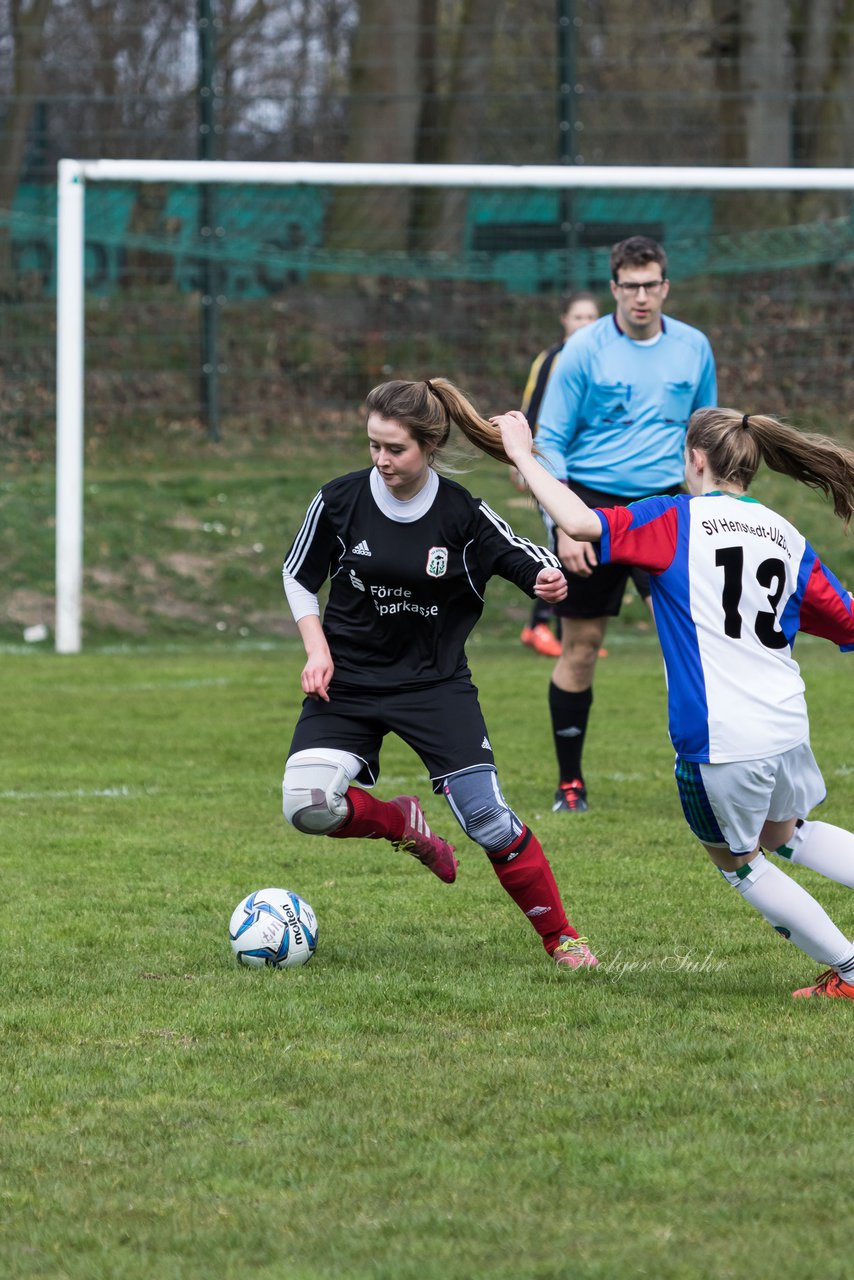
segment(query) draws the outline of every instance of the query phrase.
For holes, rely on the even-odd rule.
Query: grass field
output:
[[[487,635],[472,655],[507,795],[543,839],[575,920],[603,960],[594,974],[556,972],[475,846],[461,837],[461,877],[448,888],[383,842],[323,843],[287,830],[279,817],[279,775],[298,701],[298,647],[223,651],[204,646],[81,655],[7,654],[2,661],[3,1036],[0,1272],[7,1277],[130,1280],[259,1277],[443,1280],[649,1277],[847,1277],[850,1268],[851,1010],[832,1002],[793,1005],[790,994],[816,967],[771,932],[714,873],[681,824],[664,727],[660,660],[651,638],[617,635],[601,671],[588,756],[592,811],[569,820],[549,813],[553,767],[543,704],[548,662]],[[305,970],[239,971],[226,938],[230,910],[247,891],[273,883],[297,889],[316,907],[321,927],[317,956]],[[851,686],[838,655],[809,641],[802,654],[814,708],[814,743],[830,788],[826,818],[854,826]],[[445,803],[426,795],[419,762],[400,743],[388,742],[381,792],[420,790],[435,826],[451,833]],[[844,928],[854,927],[851,892],[800,872]]]
[[[637,601],[609,633],[586,755],[592,811],[569,819],[550,814],[554,769],[544,694],[551,665],[517,643],[527,601],[498,583],[469,649],[508,798],[545,844],[574,920],[603,961],[596,973],[558,974],[476,847],[460,836],[461,876],[448,888],[382,842],[322,843],[288,830],[279,816],[281,768],[299,703],[300,652],[280,599],[280,557],[319,481],[365,461],[362,447],[332,439],[258,450],[126,441],[121,448],[92,443],[87,471],[86,651],[70,659],[22,643],[22,625],[51,618],[53,477],[49,460],[16,458],[6,466],[0,500],[0,653],[3,1049],[0,1071],[0,1277],[68,1280],[613,1280],[618,1277],[840,1280],[850,1274],[851,1008],[790,1000],[816,968],[769,929],[718,877],[682,826],[665,729],[661,658]],[[238,970],[227,939],[230,910],[247,891],[271,884],[298,889],[318,911],[321,944],[308,968],[280,973]],[[813,744],[830,788],[825,818],[854,828],[853,693],[847,659],[807,638],[798,643],[813,709]],[[851,547],[821,501],[768,477],[756,493],[784,506],[850,582]],[[416,757],[390,740],[379,794],[419,790],[435,828],[456,838],[445,803],[429,795]],[[468,483],[534,537],[540,525],[490,465]],[[851,892],[797,871],[846,931],[854,930]]]

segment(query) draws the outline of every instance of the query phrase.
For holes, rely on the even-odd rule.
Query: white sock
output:
[[[854,834],[844,829],[819,821],[803,821],[798,824],[788,845],[783,846],[773,851],[780,857],[813,870],[834,881],[854,889]]]
[[[761,852],[736,872],[722,871],[724,877],[774,928],[817,962],[849,975],[854,969],[854,944],[840,931],[817,901],[802,887],[769,861]]]

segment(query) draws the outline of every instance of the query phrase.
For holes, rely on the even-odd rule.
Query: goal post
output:
[[[601,188],[609,191],[726,192],[835,192],[847,195],[854,192],[854,169],[821,169],[702,167],[355,164],[292,162],[177,161],[113,159],[92,160],[62,159],[58,166],[57,198],[56,357],[56,483],[55,650],[61,654],[79,653],[82,642],[83,557],[86,191],[91,183],[251,184],[255,186],[402,188],[580,191]]]
[[[77,653],[81,647],[83,556],[84,340],[85,185],[74,162],[60,161],[57,208],[56,497],[55,648],[58,653]]]

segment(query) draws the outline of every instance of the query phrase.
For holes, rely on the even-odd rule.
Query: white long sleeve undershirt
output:
[[[300,585],[295,578],[283,568],[283,584],[287,600],[295,622],[299,622],[303,617],[311,615],[320,616],[319,597]]]

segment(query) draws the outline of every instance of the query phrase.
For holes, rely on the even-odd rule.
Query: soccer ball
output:
[[[231,916],[229,935],[233,951],[239,963],[251,967],[269,966],[279,968],[303,965],[310,960],[316,950],[318,930],[315,914],[310,905],[296,893],[286,889],[268,888],[251,893],[238,904]]]

